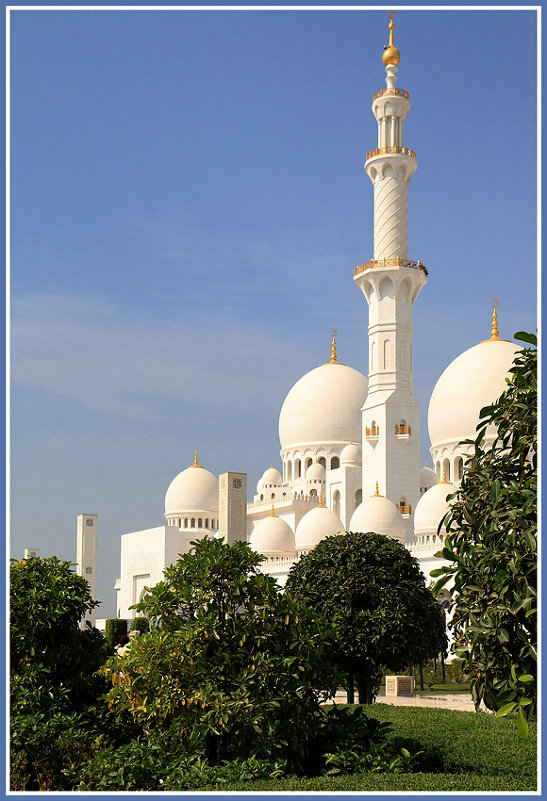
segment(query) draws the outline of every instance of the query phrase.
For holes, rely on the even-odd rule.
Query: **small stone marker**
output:
[[[404,676],[386,676],[386,696],[413,696],[414,680],[412,676],[402,675]]]

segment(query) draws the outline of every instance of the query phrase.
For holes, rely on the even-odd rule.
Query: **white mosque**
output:
[[[165,526],[124,534],[121,539],[121,572],[116,584],[118,617],[131,618],[136,614],[129,607],[142,598],[145,589],[163,579],[163,569],[189,549],[191,541],[205,536],[245,540],[266,558],[261,568],[283,584],[291,566],[325,537],[351,531],[374,531],[399,540],[417,557],[425,576],[441,563],[435,557],[444,537],[436,531],[448,506],[446,496],[457,490],[467,449],[458,443],[474,437],[480,409],[496,400],[506,387],[505,380],[518,346],[499,337],[495,306],[490,337],[461,354],[447,367],[436,384],[429,403],[428,423],[433,469],[419,464],[420,429],[419,408],[413,390],[412,314],[415,300],[428,279],[424,265],[407,257],[407,186],[417,166],[415,152],[404,145],[404,125],[410,106],[408,91],[396,87],[400,55],[393,41],[394,22],[391,17],[389,43],[383,54],[387,86],[373,95],[372,108],[378,127],[378,146],[366,155],[365,170],[374,185],[374,258],[355,268],[354,282],[364,294],[369,308],[369,376],[337,361],[336,332],[332,335],[330,360],[307,373],[288,391],[279,416],[281,471],[271,464],[259,480],[253,502],[246,504],[246,474],[224,473],[218,478],[198,462],[197,451],[192,465],[174,477],[165,495]]]

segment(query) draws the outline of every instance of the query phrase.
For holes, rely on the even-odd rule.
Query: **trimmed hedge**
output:
[[[127,634],[128,629],[127,620],[119,618],[106,619],[105,626],[105,630],[104,634],[105,638],[105,648],[108,655],[111,655],[114,651],[115,646],[119,641],[122,634]]]
[[[413,753],[422,749],[426,752],[419,761],[422,772],[401,774],[389,773],[360,774],[299,779],[294,777],[224,785],[222,791],[238,790],[279,792],[304,791],[386,791],[390,792],[407,791],[490,791],[503,792],[536,790],[537,784],[536,723],[531,723],[529,740],[523,740],[518,737],[515,718],[497,718],[489,714],[430,708],[394,706],[380,703],[366,708],[367,715],[394,724],[390,739],[397,748],[406,747]]]

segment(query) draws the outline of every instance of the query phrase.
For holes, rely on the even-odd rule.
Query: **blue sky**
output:
[[[248,472],[249,493],[272,460],[280,468],[277,420],[284,397],[296,379],[329,358],[331,329],[338,329],[338,359],[366,373],[368,309],[364,298],[353,284],[353,267],[372,257],[372,185],[362,170],[365,154],[376,145],[376,124],[370,108],[372,94],[386,84],[381,55],[388,36],[387,11],[155,11],[18,11],[11,14],[11,447],[11,553],[18,558],[27,544],[74,560],[77,513],[99,514],[99,616],[115,615],[113,584],[118,574],[121,533],[163,524],[163,496],[172,478],[191,463],[197,447],[201,463],[217,474],[227,470]],[[536,14],[531,11],[415,11],[399,9],[394,37],[401,54],[397,85],[410,91],[411,108],[405,129],[405,143],[417,152],[418,168],[409,187],[409,257],[424,261],[430,277],[416,304],[414,318],[415,393],[422,406],[422,458],[427,457],[427,402],[438,376],[455,356],[490,335],[491,300],[498,299],[501,336],[536,328]]]

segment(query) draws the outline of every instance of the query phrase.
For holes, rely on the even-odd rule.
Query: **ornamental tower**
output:
[[[373,95],[372,109],[378,124],[378,146],[366,155],[365,170],[374,185],[374,258],[355,268],[354,281],[363,292],[369,305],[369,390],[362,412],[363,499],[373,495],[377,480],[382,494],[398,505],[407,521],[407,540],[412,531],[411,523],[414,507],[419,497],[419,407],[413,392],[412,359],[412,306],[426,281],[427,272],[421,262],[409,259],[407,251],[407,194],[408,184],[417,166],[415,152],[404,145],[404,125],[410,106],[408,92],[395,86],[400,54],[393,42],[393,11],[389,25],[389,45],[384,48],[383,60],[387,86]]]

